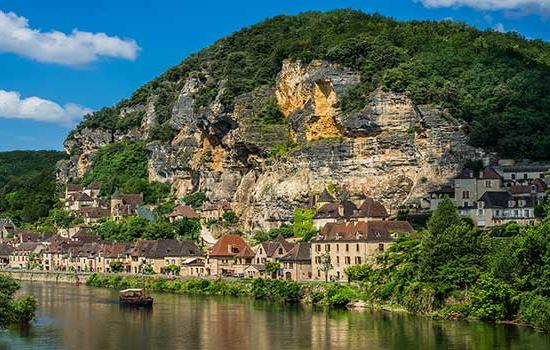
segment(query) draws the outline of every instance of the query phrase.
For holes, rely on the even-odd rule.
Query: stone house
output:
[[[41,258],[41,252],[46,248],[44,244],[36,242],[25,242],[19,244],[14,248],[9,257],[9,267],[13,269],[25,269],[29,268],[29,264],[33,259],[35,262],[39,262]]]
[[[211,249],[209,252],[207,260],[207,274],[217,276],[235,276],[244,275],[245,268],[252,264],[256,254],[248,245],[242,237],[235,235],[226,235],[221,237]]]
[[[0,239],[3,239],[12,238],[14,234],[16,228],[13,222],[10,218],[0,218]]]
[[[104,273],[111,273],[111,263],[116,262],[121,262],[123,265],[123,272],[130,273],[131,271],[131,255],[132,245],[128,243],[103,243],[100,248],[98,256],[97,267],[97,272]]]
[[[359,207],[352,201],[348,200],[336,201],[321,205],[313,217],[313,226],[320,229],[329,223],[337,223],[353,221],[361,221],[386,220],[389,216],[384,206],[380,202],[376,201],[370,197],[365,197],[362,203]],[[327,196],[324,200],[328,200]]]
[[[295,245],[285,240],[283,236],[279,235],[273,240],[260,243],[256,248],[255,246],[256,253],[254,259],[254,264],[259,265],[265,265],[266,262],[273,262],[286,255]]]
[[[312,280],[311,246],[311,243],[305,243],[296,243],[292,249],[284,256],[279,259],[282,265],[283,274],[283,278],[287,280],[302,281],[307,281]]]
[[[145,265],[150,265],[155,273],[161,273],[162,268],[169,265],[176,265],[180,266],[188,259],[202,257],[203,253],[196,245],[193,241],[179,241],[170,239],[168,240],[142,240],[135,243],[130,255],[131,259],[130,266],[131,273],[142,273]]]
[[[10,256],[12,253],[14,249],[11,245],[5,244],[0,244],[0,269],[3,269],[8,267],[10,263]]]
[[[476,204],[478,208],[461,213],[464,215],[469,215],[478,227],[489,227],[506,224],[512,222],[516,222],[523,225],[535,224],[536,220],[535,213],[535,208],[538,204],[537,200],[535,196],[515,196],[508,192],[485,192]]]
[[[328,223],[317,236],[312,239],[311,248],[311,263],[313,280],[326,280],[345,281],[347,278],[345,274],[345,268],[355,265],[360,265],[370,261],[380,252],[388,248],[399,234],[409,234],[414,231],[411,225],[405,221],[369,221],[371,222],[338,223]],[[328,258],[332,267],[328,272],[323,271],[324,260]]]
[[[196,212],[192,206],[181,204],[183,205],[178,205],[168,216],[168,218],[170,222],[174,222],[185,218],[188,219],[197,219],[200,217],[199,216]]]
[[[110,209],[111,207],[111,218],[117,221],[124,217],[136,215],[138,207],[144,204],[143,198],[143,194],[121,194],[117,191],[112,195],[111,200]]]
[[[204,203],[201,209],[201,218],[208,220],[218,220],[222,219],[223,215],[227,212],[232,210],[231,206],[229,202],[224,200],[220,200],[222,201]]]
[[[544,165],[531,166],[529,165],[514,165],[510,166],[506,166],[502,167],[502,171],[504,180],[506,181],[529,182],[530,180],[541,179],[545,179],[546,175],[550,169],[550,166]]]
[[[109,218],[111,214],[111,213],[110,209],[97,207],[85,207],[87,208],[82,208],[80,209],[80,213],[84,221],[84,224],[88,225],[92,225],[97,223],[100,220],[104,218]]]

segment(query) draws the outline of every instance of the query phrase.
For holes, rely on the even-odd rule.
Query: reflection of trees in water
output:
[[[173,350],[202,349],[322,349],[439,349],[550,348],[550,336],[514,326],[494,325],[478,322],[458,322],[436,321],[403,313],[393,313],[369,310],[363,311],[328,310],[299,305],[294,306],[275,304],[243,298],[191,297],[167,294],[154,294],[155,303],[152,309],[119,308],[118,291],[66,285],[40,284],[26,285],[25,290],[39,297],[39,315],[52,317],[48,322],[44,317],[26,333],[19,333],[20,337],[14,349],[35,349],[36,345],[51,344],[50,349],[103,349],[169,349]]]

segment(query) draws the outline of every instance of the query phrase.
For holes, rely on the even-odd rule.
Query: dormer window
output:
[[[377,231],[375,234],[375,235],[377,238],[381,237],[381,233]]]
[[[508,202],[508,207],[512,208],[513,207],[514,207],[516,203],[514,202],[516,201],[511,200],[509,201]]]

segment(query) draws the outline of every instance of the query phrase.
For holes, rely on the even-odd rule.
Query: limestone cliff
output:
[[[416,105],[405,95],[379,89],[371,94],[362,110],[344,114],[339,107],[340,99],[347,90],[360,82],[359,74],[345,67],[321,61],[314,61],[308,64],[288,60],[283,63],[275,86],[264,86],[237,97],[229,110],[221,101],[224,83],[219,84],[217,97],[209,105],[198,108],[195,104],[196,93],[206,84],[205,79],[199,79],[200,72],[190,74],[181,83],[182,87],[174,104],[169,123],[175,135],[170,142],[153,142],[148,144],[149,180],[171,183],[177,197],[195,191],[204,191],[210,200],[226,199],[232,202],[244,229],[268,228],[292,219],[294,209],[303,205],[311,194],[322,190],[328,185],[341,187],[351,195],[368,194],[383,202],[392,211],[406,201],[424,194],[428,189],[444,182],[455,174],[463,160],[482,156],[483,152],[467,145],[462,123],[437,107]],[[140,127],[121,134],[101,129],[84,129],[74,133],[67,139],[65,146],[72,159],[58,166],[58,181],[80,177],[88,170],[94,154],[103,145],[125,139],[148,140],[148,127],[156,119],[154,103],[149,103],[143,108],[147,113]],[[285,118],[282,123],[266,123],[261,117],[263,107],[270,100],[276,100]],[[275,154],[274,149],[285,149]]]

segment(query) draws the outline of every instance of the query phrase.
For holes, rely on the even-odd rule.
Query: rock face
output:
[[[209,106],[194,109],[194,95],[204,84],[192,74],[184,81],[169,122],[177,134],[170,143],[155,142],[148,144],[149,180],[171,183],[177,196],[181,196],[194,191],[204,191],[210,200],[224,199],[232,202],[245,230],[273,227],[292,220],[294,209],[303,206],[311,194],[322,190],[327,186],[343,188],[350,195],[367,194],[383,202],[390,212],[405,202],[425,194],[427,190],[446,181],[457,173],[462,160],[482,157],[483,152],[467,145],[462,123],[435,107],[415,105],[406,95],[380,89],[371,94],[363,110],[343,114],[338,107],[342,94],[359,82],[359,74],[347,68],[321,61],[305,64],[285,60],[274,87],[265,86],[237,97],[231,110],[224,107],[218,96]],[[58,179],[62,181],[83,175],[89,167],[93,154],[103,145],[123,139],[147,139],[147,129],[143,126],[122,136],[97,129],[85,129],[69,137],[65,144],[67,151],[75,156],[58,167]],[[286,119],[286,123],[269,124],[261,120],[262,109],[268,100],[275,98]],[[155,120],[154,109],[148,104],[146,125]],[[274,157],[273,149],[286,149]]]

